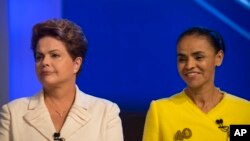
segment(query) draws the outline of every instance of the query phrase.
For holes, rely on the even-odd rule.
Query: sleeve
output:
[[[10,112],[7,105],[4,105],[1,110],[0,113],[0,141],[9,141],[10,139],[9,135],[10,133]]]
[[[149,109],[147,113],[144,127],[143,137],[143,141],[159,141],[159,127],[157,115],[156,102],[154,101],[152,101],[150,105]]]
[[[108,116],[107,133],[107,137],[106,141],[122,141],[124,140],[123,137],[122,123],[120,118],[119,116],[120,110],[118,106],[114,103],[113,103],[110,108],[108,112]]]

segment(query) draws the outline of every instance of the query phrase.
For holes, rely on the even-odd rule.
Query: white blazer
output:
[[[123,134],[121,120],[119,116],[120,111],[117,105],[107,100],[88,95],[84,93],[77,88],[76,97],[71,109],[70,110],[65,122],[60,132],[61,137],[62,137],[67,141],[123,141]],[[53,135],[56,131],[52,122],[50,115],[46,106],[44,102],[44,96],[43,91],[32,97],[26,98],[21,98],[13,101],[3,106],[0,113],[0,141],[54,141]]]

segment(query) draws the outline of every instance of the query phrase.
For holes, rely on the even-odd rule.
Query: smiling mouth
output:
[[[45,71],[47,72],[41,72],[41,75],[44,76],[51,75],[52,73],[53,72],[49,72]]]
[[[200,73],[196,72],[190,72],[183,74],[188,77],[194,77],[198,75]]]

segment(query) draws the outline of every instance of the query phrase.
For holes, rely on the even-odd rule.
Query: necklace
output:
[[[62,118],[64,114],[66,111],[60,112],[56,110],[54,111]]]
[[[64,114],[70,109],[65,110],[61,112],[58,110],[57,111],[58,107],[57,109],[58,106],[55,105],[54,102],[53,103],[50,99],[48,103],[53,110],[54,111],[56,111],[54,112],[60,116],[60,118],[63,118]]]

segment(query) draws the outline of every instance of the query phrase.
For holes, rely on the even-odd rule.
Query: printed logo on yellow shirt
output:
[[[174,137],[174,140],[177,141],[184,141],[182,140],[187,139],[191,138],[192,135],[192,131],[188,128],[184,128],[182,131],[180,130],[177,131]]]

